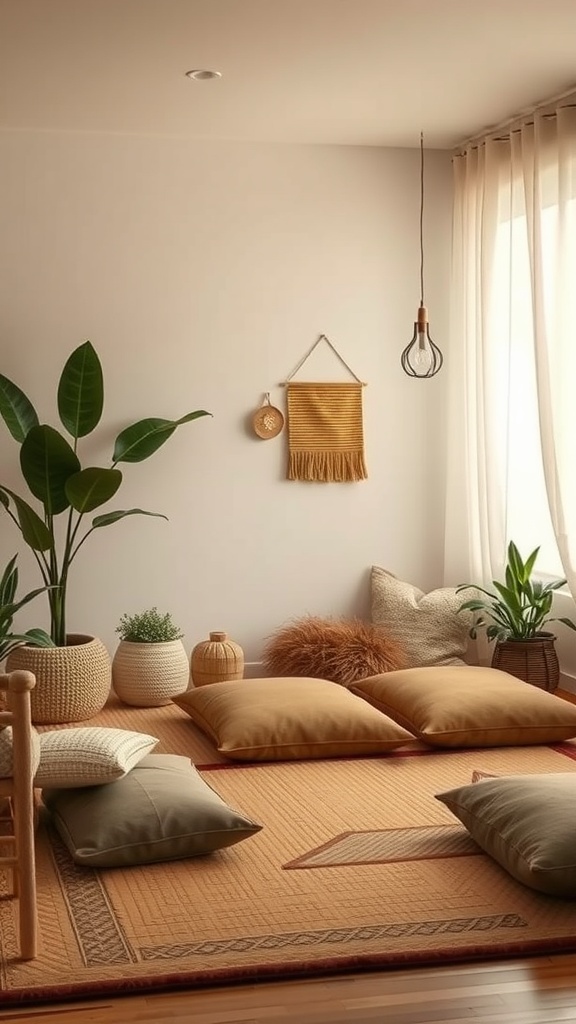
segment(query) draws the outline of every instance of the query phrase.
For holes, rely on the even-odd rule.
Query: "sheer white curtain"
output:
[[[452,290],[452,337],[449,361],[449,423],[445,558],[446,583],[489,581],[502,576],[508,540],[514,539],[523,554],[541,545],[537,568],[566,575],[573,597],[576,593],[576,107],[564,99],[556,109],[543,108],[510,129],[476,141],[454,158],[454,196]]]

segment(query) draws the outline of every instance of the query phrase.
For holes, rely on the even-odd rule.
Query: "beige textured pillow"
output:
[[[123,777],[146,755],[157,745],[159,739],[147,734],[114,728],[92,727],[80,727],[44,732],[40,734],[40,759],[34,782],[36,787],[70,788],[83,787],[110,783]]]
[[[458,611],[465,599],[472,594],[457,595],[455,588],[442,588],[426,593],[411,584],[401,580],[382,568],[373,565],[371,573],[371,615],[373,623],[385,629],[387,634],[395,638],[401,646],[408,666],[462,664],[467,650],[469,629],[472,623],[472,613]]]
[[[555,896],[576,897],[576,773],[512,776],[491,778],[435,795],[466,827],[475,841],[517,880],[532,888]]]
[[[320,679],[282,677],[276,678],[220,682],[189,690],[173,699],[214,742],[220,752],[232,759],[247,761],[261,761],[324,758],[382,753],[412,740],[410,733],[336,683]]]
[[[429,744],[442,747],[486,747],[548,743],[576,736],[576,706],[500,670],[484,667],[464,666],[424,667],[383,674],[352,684],[349,690],[366,700]]]

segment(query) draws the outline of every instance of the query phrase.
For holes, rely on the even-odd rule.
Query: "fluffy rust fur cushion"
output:
[[[406,663],[401,647],[395,640],[385,635],[381,629],[358,619],[338,620],[309,616],[295,621],[278,629],[269,639],[263,651],[263,665],[272,676],[306,676],[324,679],[346,685],[371,676],[405,667]]]

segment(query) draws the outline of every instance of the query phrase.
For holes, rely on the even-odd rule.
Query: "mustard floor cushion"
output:
[[[421,667],[382,674],[352,684],[349,689],[400,724],[426,743],[441,747],[491,747],[555,742],[576,736],[576,706],[502,671],[488,667],[463,666]]]
[[[355,756],[383,753],[414,740],[409,731],[340,685],[323,679],[278,677],[274,678],[219,682],[191,689],[173,698],[173,702],[189,715],[196,725],[211,738],[220,752],[231,759],[246,761],[264,761]]]

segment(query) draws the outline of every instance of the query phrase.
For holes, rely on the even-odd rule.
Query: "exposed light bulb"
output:
[[[429,377],[435,375],[441,368],[443,361],[442,354],[430,337],[426,306],[420,305],[418,312],[418,318],[414,325],[414,333],[411,341],[402,354],[401,361],[402,367],[409,376],[418,377]]]
[[[425,332],[421,331],[417,331],[417,337],[416,346],[413,358],[413,362],[418,368],[424,372],[429,369],[432,363],[432,352],[428,344]]]

